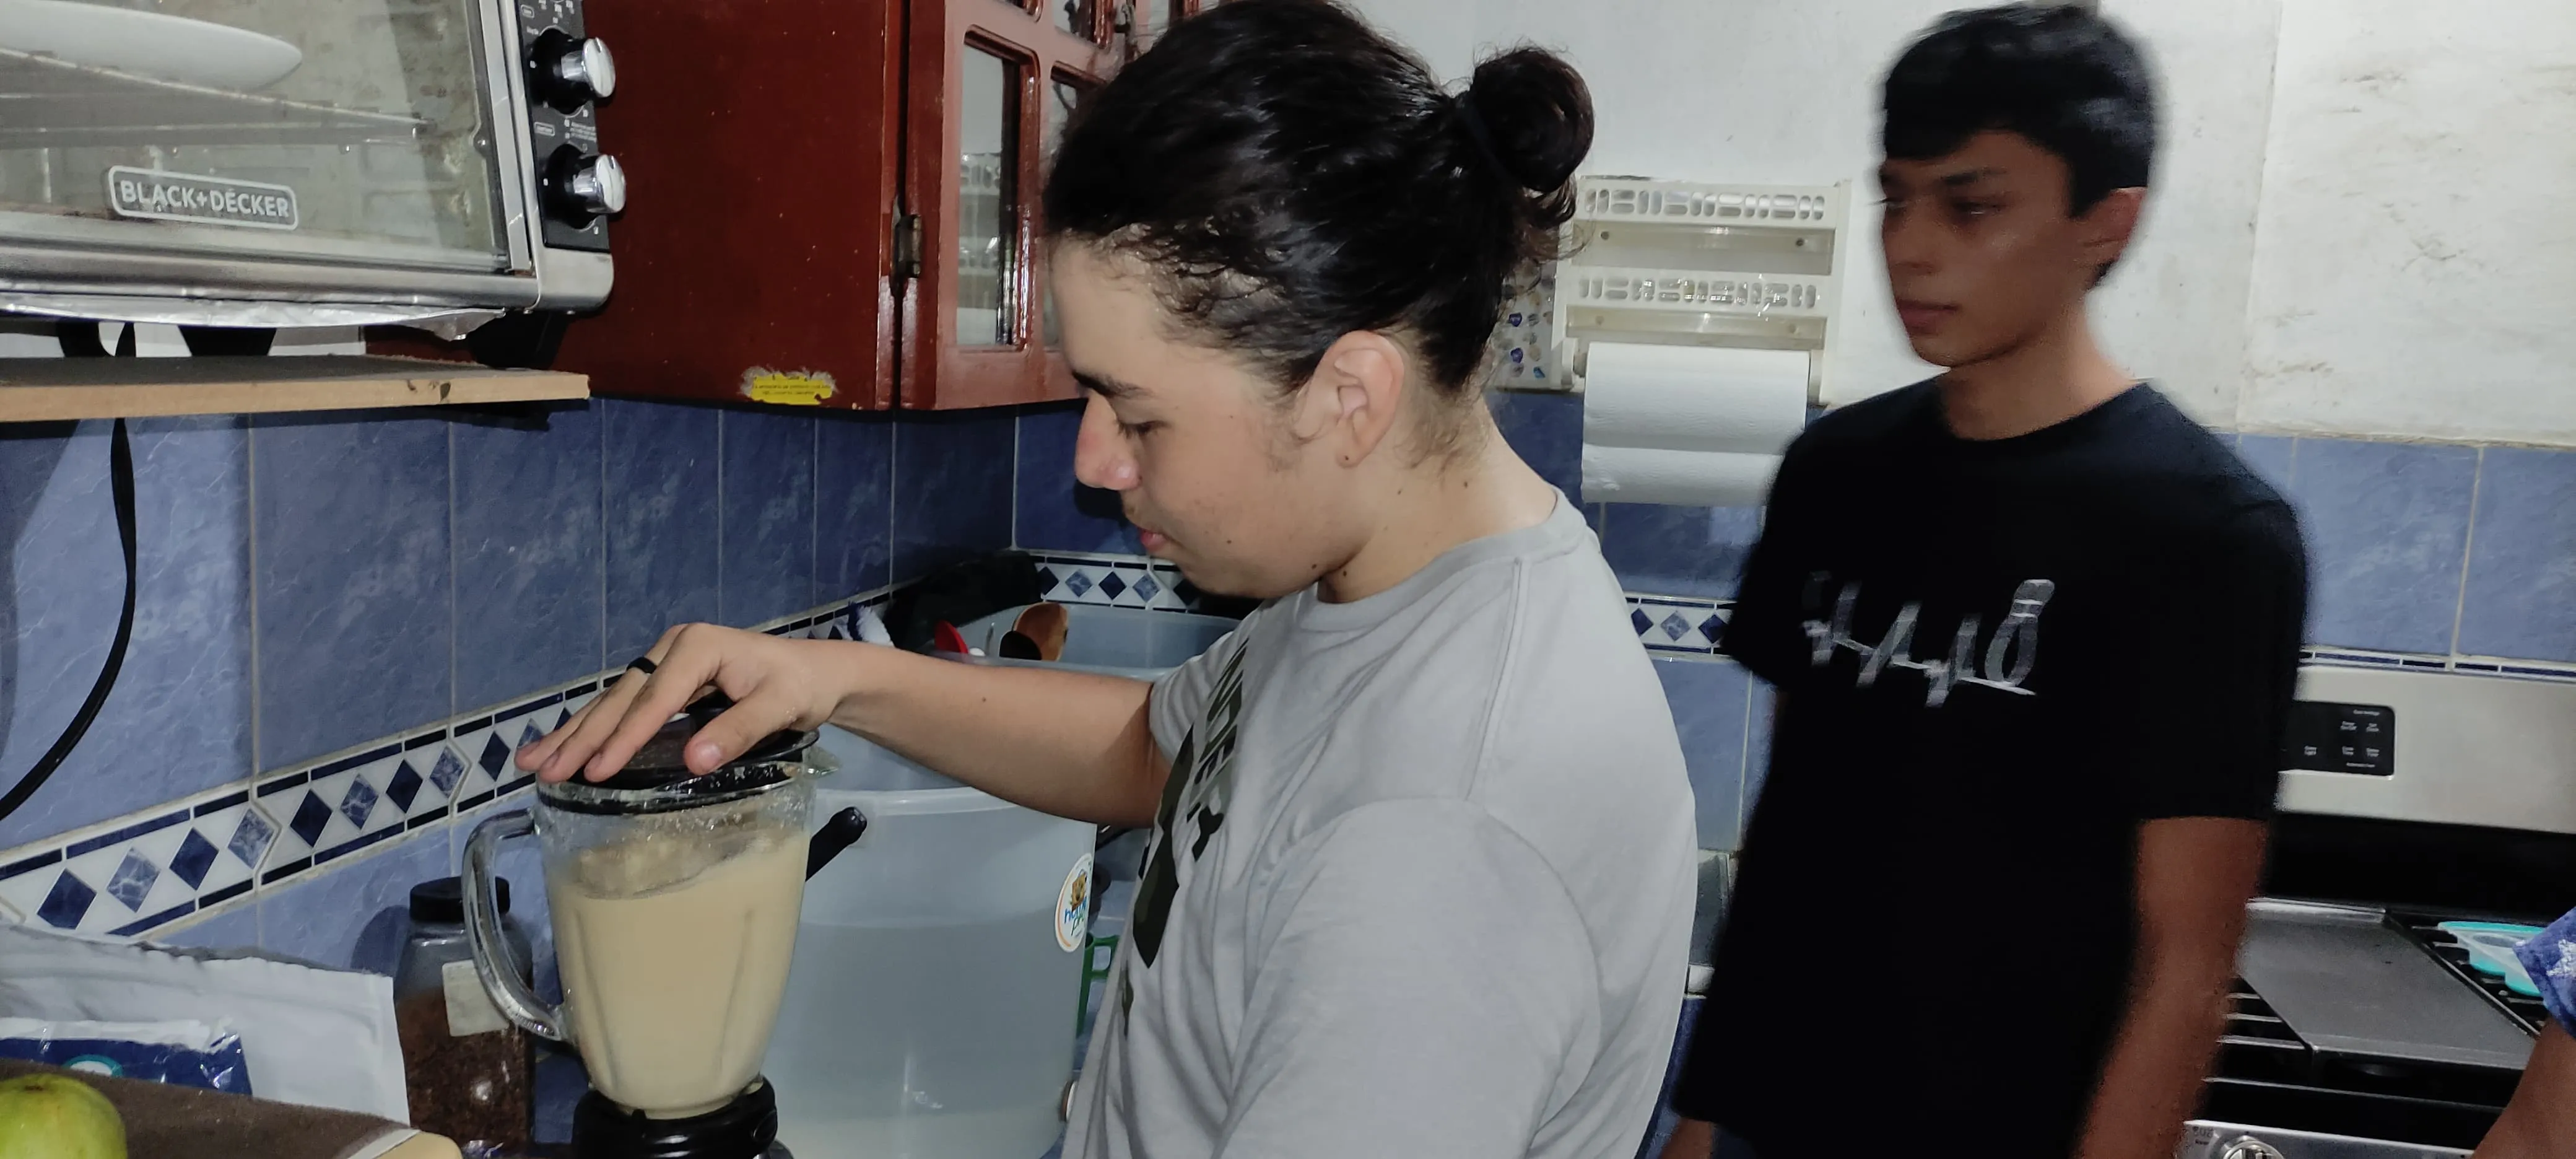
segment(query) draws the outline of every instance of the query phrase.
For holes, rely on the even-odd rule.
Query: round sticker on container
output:
[[[1093,863],[1093,856],[1086,853],[1075,863],[1062,884],[1055,913],[1055,932],[1059,947],[1068,953],[1084,947],[1088,940]]]

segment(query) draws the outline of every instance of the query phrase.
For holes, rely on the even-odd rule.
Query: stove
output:
[[[2412,1159],[2469,1154],[2513,1093],[2520,1069],[2323,1048],[2308,1042],[2255,988],[2239,978],[2229,998],[2228,1019],[2215,1072],[2206,1084],[2206,1101],[2179,1154],[2189,1159]],[[2450,983],[2507,1014],[2501,982],[2490,993],[2474,981],[2465,954],[2430,925],[2468,915],[2385,915],[2385,930],[2405,938]],[[2459,957],[2456,973],[2439,953],[2444,947]],[[2528,1037],[2532,1024],[2515,1017],[2513,1029]]]
[[[2284,787],[2262,899],[2254,904],[2218,1059],[2177,1159],[2428,1159],[2469,1155],[2512,1095],[2545,1009],[2468,965],[2469,955],[2437,924],[2458,919],[2545,924],[2576,903],[2576,685],[2411,671],[2309,667],[2301,675],[2301,719],[2291,731],[2305,753],[2285,753]],[[2332,737],[2364,728],[2385,745],[2374,761],[2341,761]]]

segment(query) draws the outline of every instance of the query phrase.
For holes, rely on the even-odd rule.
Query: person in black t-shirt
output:
[[[2155,141],[2154,95],[2144,60],[2123,34],[2082,8],[2013,6],[1946,16],[1900,58],[1885,82],[1883,245],[1892,292],[1914,350],[1944,374],[1821,417],[1787,452],[1723,647],[1780,692],[1770,773],[1745,835],[1741,877],[1673,1105],[1688,1121],[1665,1155],[1757,1155],[1762,1159],[1953,1154],[2041,1159],[2168,1159],[2214,1053],[2247,901],[2259,877],[2306,605],[2304,551],[2293,511],[2228,448],[2100,352],[2085,318],[2087,292],[2122,254],[2141,209]]]

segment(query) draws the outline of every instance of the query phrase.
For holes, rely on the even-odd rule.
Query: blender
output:
[[[856,809],[844,809],[807,837],[813,778],[834,767],[812,732],[778,732],[714,773],[690,775],[681,757],[688,738],[730,703],[718,695],[702,701],[665,725],[618,774],[595,784],[577,780],[538,786],[534,807],[486,818],[473,829],[465,850],[463,876],[469,940],[478,975],[500,1012],[531,1034],[569,1045],[583,1058],[593,1085],[576,1106],[571,1146],[575,1159],[780,1159],[775,1093],[758,1070],[784,992],[806,878],[859,837],[867,821]],[[531,834],[538,836],[565,1002],[549,1008],[523,980],[503,939],[491,868],[502,843]]]

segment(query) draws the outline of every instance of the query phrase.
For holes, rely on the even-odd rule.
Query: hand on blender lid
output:
[[[837,652],[870,647],[843,642],[788,639],[712,625],[696,624],[675,627],[559,729],[517,753],[518,766],[551,784],[579,777],[594,782],[605,781],[638,760],[648,745],[656,746],[651,766],[693,775],[708,774],[785,735],[810,732],[826,721],[841,698],[830,690]],[[675,732],[671,727],[683,718],[690,726]]]

